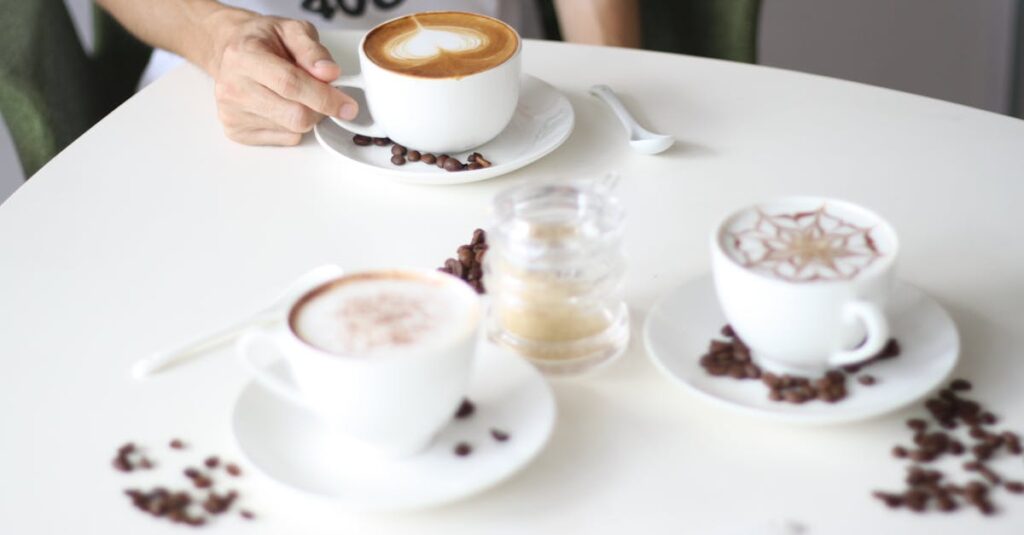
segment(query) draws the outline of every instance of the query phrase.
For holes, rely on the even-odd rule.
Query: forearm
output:
[[[569,42],[615,46],[639,47],[641,33],[638,0],[554,0],[563,37]]]
[[[165,49],[182,56],[212,74],[216,71],[217,29],[236,20],[252,16],[249,12],[224,5],[212,0],[98,0],[96,1],[139,39],[155,47]]]

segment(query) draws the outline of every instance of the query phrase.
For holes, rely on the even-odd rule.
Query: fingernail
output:
[[[325,59],[321,59],[314,63],[314,68],[320,69],[324,69],[334,67],[338,65],[333,61]]]
[[[341,109],[339,114],[341,119],[350,120],[354,119],[356,117],[358,110],[356,105],[351,103],[347,103],[342,105]]]

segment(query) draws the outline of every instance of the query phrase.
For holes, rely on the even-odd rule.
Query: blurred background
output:
[[[759,64],[819,74],[881,86],[946,100],[994,112],[1021,117],[1024,110],[1024,75],[1021,64],[1024,59],[1024,0],[762,0],[757,41]],[[24,175],[13,147],[7,127],[0,128],[0,202],[24,182]],[[87,49],[92,47],[91,0],[65,0],[79,34]]]

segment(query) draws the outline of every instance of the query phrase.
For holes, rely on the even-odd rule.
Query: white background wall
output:
[[[1009,110],[1012,51],[1016,43],[1013,31],[1016,0],[763,0],[760,44],[761,63],[863,82],[940,98],[1002,113]],[[23,176],[5,128],[0,128],[0,200],[4,199],[22,183]],[[89,0],[66,0],[72,10],[80,34],[89,39]]]

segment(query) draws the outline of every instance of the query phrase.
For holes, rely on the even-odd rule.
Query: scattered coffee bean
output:
[[[414,150],[410,150],[406,155],[407,160],[411,162],[416,162],[421,160],[421,152]]]
[[[192,478],[193,485],[197,488],[204,489],[212,487],[214,483],[212,479],[208,477],[203,475],[199,475],[198,477]]]
[[[962,379],[955,379],[950,385],[950,389],[956,391],[968,391],[973,387],[969,381]]]
[[[205,511],[213,515],[217,515],[222,514],[228,511],[238,496],[237,492],[231,491],[223,495],[219,495],[215,492],[211,491],[201,505]]]
[[[255,517],[254,513],[248,510],[244,509],[240,511],[240,516],[245,519],[247,520],[251,520],[255,518]]]
[[[871,375],[867,374],[865,375],[861,375],[857,377],[857,381],[861,384],[866,386],[870,386],[875,385],[877,381],[875,377]]]
[[[394,144],[391,148],[391,153],[394,155],[405,156],[408,151],[406,147],[398,144]]]
[[[234,477],[241,477],[242,473],[241,469],[236,465],[232,463],[228,463],[225,467],[226,472],[230,475]]]
[[[486,242],[486,233],[481,229],[475,229],[471,243],[461,246],[457,250],[458,259],[450,258],[445,261],[444,266],[437,270],[453,275],[463,280],[481,294],[486,293],[482,280],[482,263],[488,246]]]
[[[1018,494],[1024,493],[1024,482],[1016,481],[1012,481],[1010,482],[1006,482],[1004,485],[1007,490],[1013,493]]]
[[[381,138],[375,137],[372,139],[372,143],[377,146],[386,146],[392,144],[392,142],[389,138],[385,137]]]
[[[487,168],[492,166],[493,164],[482,155],[479,153],[474,153],[476,157],[473,162],[479,164],[483,168]]]
[[[442,154],[437,156],[436,161],[436,165],[441,168],[444,168],[444,166],[446,162],[450,157],[446,154]]]
[[[404,157],[400,155],[393,155],[391,158],[391,163],[398,166],[405,165],[406,161]]]
[[[455,414],[455,418],[460,419],[464,419],[470,417],[475,411],[475,405],[471,401],[467,399],[463,399]]]
[[[127,458],[121,456],[117,456],[112,462],[112,466],[117,470],[123,472],[130,472],[134,469],[133,465],[129,462]]]
[[[507,441],[511,436],[506,432],[496,428],[492,428],[490,431],[491,436],[497,441],[503,442]]]
[[[190,479],[195,479],[201,476],[201,472],[197,469],[192,467],[187,467],[183,472],[186,477]]]
[[[421,161],[426,164],[432,165],[436,163],[437,157],[430,153],[424,153],[421,158]]]
[[[220,459],[216,456],[211,456],[204,460],[204,465],[208,468],[213,469],[217,467],[220,463]]]
[[[908,456],[908,453],[905,447],[899,446],[895,446],[892,450],[892,456],[899,458],[904,458]]]
[[[906,420],[906,425],[911,429],[917,432],[923,432],[927,427],[927,422],[922,419],[917,418],[913,419]]]
[[[367,136],[357,134],[353,136],[353,141],[356,145],[361,146],[367,146],[371,144],[371,138]]]
[[[148,457],[142,457],[139,462],[139,468],[146,470],[153,469],[155,465]]]
[[[169,444],[170,447],[174,449],[183,449],[186,447],[185,446],[184,442],[179,439],[172,439]]]
[[[448,157],[445,161],[443,165],[444,170],[451,172],[463,171],[464,165],[457,159],[452,157]]]
[[[456,445],[454,449],[454,453],[458,456],[462,457],[470,455],[472,452],[472,446],[465,442],[461,442]]]

